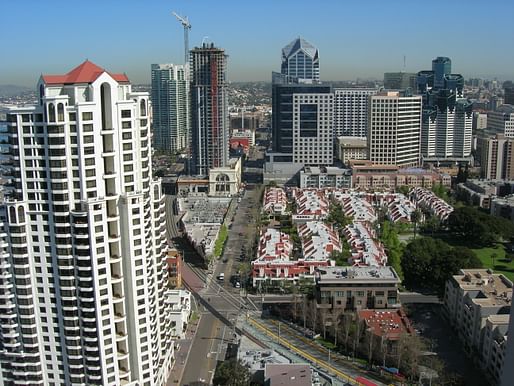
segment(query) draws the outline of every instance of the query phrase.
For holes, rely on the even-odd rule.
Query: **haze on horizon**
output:
[[[410,73],[430,68],[432,58],[445,55],[452,59],[452,71],[468,77],[497,78],[501,80],[514,79],[514,51],[505,43],[514,41],[514,25],[511,21],[514,3],[507,1],[486,2],[473,0],[415,2],[402,0],[393,3],[376,0],[354,2],[332,1],[316,2],[301,0],[261,0],[257,2],[192,0],[137,2],[91,0],[87,2],[21,0],[4,4],[2,48],[4,54],[0,66],[0,83],[34,87],[40,74],[64,74],[87,59],[112,72],[126,72],[133,83],[150,83],[150,63],[183,63],[183,28],[170,12],[174,11],[188,17],[192,25],[189,38],[191,48],[199,45],[205,39],[226,50],[229,57],[229,81],[271,81],[271,71],[279,71],[281,48],[299,35],[318,47],[320,54],[320,72],[322,80],[347,80],[359,78],[382,78],[384,72],[405,70]]]

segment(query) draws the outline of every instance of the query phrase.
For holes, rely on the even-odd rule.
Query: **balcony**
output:
[[[111,281],[113,284],[118,283],[119,283],[123,280],[123,276],[120,274],[112,274],[111,277]]]
[[[105,172],[103,176],[104,179],[115,178],[116,176],[116,174],[114,170],[109,170],[105,171]]]
[[[109,147],[105,148],[104,147],[102,154],[103,157],[110,157],[115,155],[116,153],[114,149],[115,148]]]
[[[122,332],[118,333],[116,333],[116,341],[119,342],[125,341],[127,338],[127,334],[126,334]]]
[[[118,355],[118,359],[121,360],[128,358],[128,351],[127,351],[124,349],[118,349],[117,353]]]
[[[120,367],[119,372],[120,379],[125,379],[129,377],[130,373],[128,369],[124,367]],[[129,382],[125,381],[126,382],[125,384]]]
[[[123,295],[118,293],[114,293],[113,296],[113,303],[118,303],[123,301],[124,300],[124,296]]]
[[[119,241],[120,237],[120,235],[115,233],[111,234],[109,234],[109,239],[110,243],[112,241]]]
[[[125,320],[125,314],[123,313],[115,313],[114,318],[115,322],[120,322]],[[14,317],[16,317],[15,314]]]

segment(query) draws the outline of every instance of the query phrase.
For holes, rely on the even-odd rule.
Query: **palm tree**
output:
[[[413,231],[414,233],[414,240],[416,237],[417,231],[417,227],[418,223],[421,219],[422,215],[419,209],[416,209],[415,211],[411,213],[411,221],[414,225]]]

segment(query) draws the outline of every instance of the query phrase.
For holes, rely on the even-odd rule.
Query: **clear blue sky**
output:
[[[432,59],[437,56],[450,56],[454,72],[461,73],[466,77],[477,76],[514,80],[514,40],[514,1],[452,0],[397,0],[354,0],[253,0],[95,0],[81,1],[59,0],[18,0],[3,2],[0,35],[0,84],[35,85],[40,73],[57,74],[66,72],[87,58],[112,72],[126,72],[133,83],[149,83],[150,63],[183,62],[183,29],[170,11],[188,16],[191,23],[190,47],[200,44],[205,35],[229,54],[229,79],[233,81],[254,80],[270,80],[271,71],[280,69],[280,49],[299,35],[319,48],[321,79],[326,80],[344,80],[365,77],[381,78],[384,72],[401,70],[406,55],[406,70],[414,72],[430,68]]]

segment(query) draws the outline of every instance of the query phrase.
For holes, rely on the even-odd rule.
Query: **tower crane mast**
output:
[[[189,57],[189,45],[188,40],[189,42],[188,34],[189,36],[189,30],[191,29],[191,25],[189,22],[187,17],[183,17],[179,15],[175,12],[172,12],[172,13],[182,25],[184,29],[184,58],[185,62],[183,63],[187,64],[189,60],[188,55]]]

